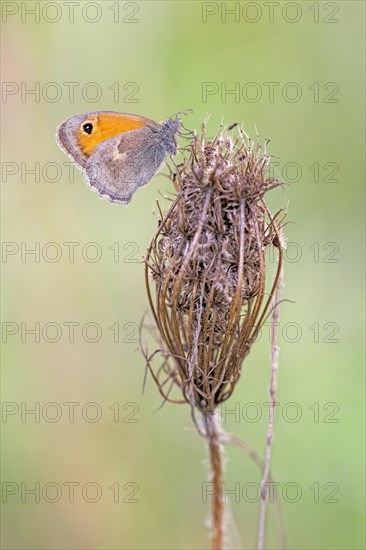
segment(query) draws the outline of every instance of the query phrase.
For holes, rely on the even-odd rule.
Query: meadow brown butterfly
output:
[[[128,204],[136,190],[150,181],[160,168],[165,158],[166,154],[173,155],[177,153],[176,135],[181,125],[181,121],[177,118],[169,118],[165,121],[159,123],[142,116],[109,111],[98,111],[89,113],[72,116],[58,126],[56,136],[57,142],[60,147],[82,171],[87,182],[100,196],[114,202]]]

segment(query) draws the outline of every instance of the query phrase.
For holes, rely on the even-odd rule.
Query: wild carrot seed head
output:
[[[273,245],[279,249],[277,275],[281,269],[282,246],[278,213],[273,217],[265,202],[265,194],[280,183],[276,180],[266,177],[269,161],[266,152],[266,145],[261,146],[258,139],[254,142],[245,137],[239,128],[237,139],[225,134],[208,141],[203,127],[201,136],[194,137],[189,149],[189,155],[174,176],[177,194],[170,209],[163,215],[149,248],[146,260],[146,281],[150,303],[157,327],[164,356],[163,364],[155,371],[148,358],[148,365],[164,397],[169,400],[170,386],[180,386],[184,400],[205,413],[212,413],[218,405],[230,396],[240,375],[242,364],[264,321],[275,289],[277,277],[269,294],[265,292],[266,280],[266,247]]]

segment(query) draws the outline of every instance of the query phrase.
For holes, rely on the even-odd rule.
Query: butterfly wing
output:
[[[149,182],[159,169],[164,160],[166,149],[149,128],[142,128],[108,139],[97,146],[93,154],[86,162],[84,170],[84,175],[89,185],[97,191],[101,197],[107,197],[110,201],[128,204],[136,190],[141,186]]]
[[[109,111],[99,111],[95,112],[72,116],[59,125],[57,129],[56,136],[57,142],[60,147],[76,164],[79,168],[84,168],[87,161],[101,143],[113,137],[127,132],[145,127],[156,127],[159,125],[152,120],[142,116]]]

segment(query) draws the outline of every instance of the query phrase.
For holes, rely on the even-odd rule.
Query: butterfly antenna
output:
[[[176,117],[177,116],[181,114],[188,115],[189,113],[193,113],[193,109],[189,108],[190,109],[183,110],[173,114],[170,118]]]

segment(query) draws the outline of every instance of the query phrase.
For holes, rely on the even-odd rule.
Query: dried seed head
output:
[[[154,315],[165,359],[158,370],[154,370],[148,357],[148,365],[164,397],[170,401],[168,384],[180,386],[185,401],[206,413],[212,413],[218,405],[230,396],[239,377],[242,363],[265,319],[277,282],[282,262],[282,246],[278,214],[272,216],[264,200],[265,193],[280,184],[275,180],[265,176],[269,162],[265,146],[261,147],[258,139],[254,142],[245,137],[241,131],[235,140],[226,134],[207,142],[203,126],[201,137],[195,136],[189,150],[189,156],[174,176],[177,195],[169,211],[162,215],[157,231],[149,247],[146,262],[146,282],[151,308]],[[265,251],[271,244],[279,249],[277,273],[271,292],[265,293],[266,277]]]

